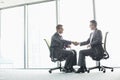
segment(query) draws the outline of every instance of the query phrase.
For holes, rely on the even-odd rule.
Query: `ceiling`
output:
[[[0,0],[0,8],[4,8],[18,5],[30,3],[38,2],[43,1],[48,1],[46,0]],[[47,0],[49,1],[51,0]]]

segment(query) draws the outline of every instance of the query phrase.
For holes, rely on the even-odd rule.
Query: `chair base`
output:
[[[49,70],[49,73],[52,73],[53,70],[58,70],[59,68],[60,72],[61,72],[63,68],[61,67],[55,67],[57,68],[53,68]]]
[[[111,73],[112,71],[113,73],[114,69],[113,67],[101,66],[94,66],[96,67],[88,68],[87,72],[88,72],[89,74],[90,70],[98,69],[99,71],[103,71],[104,74],[106,71],[106,69],[111,69]]]
[[[49,73],[52,73],[53,70],[58,70],[59,68],[60,72],[61,72],[63,68],[62,65],[61,61],[59,61],[59,67],[51,68],[49,71]]]

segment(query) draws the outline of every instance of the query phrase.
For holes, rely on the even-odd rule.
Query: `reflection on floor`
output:
[[[106,73],[98,72],[97,70],[91,71],[92,72],[88,74],[88,73],[81,74],[69,73],[65,74],[67,73],[58,72],[60,71],[55,71],[51,74],[48,73],[48,70],[22,70],[14,69],[12,70],[8,69],[10,70],[6,69],[0,69],[0,80],[120,80],[120,71],[119,69],[115,69],[115,70],[114,72],[110,72],[109,69]]]

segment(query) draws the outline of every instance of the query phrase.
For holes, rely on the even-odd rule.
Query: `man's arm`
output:
[[[94,40],[90,43],[91,47],[102,43],[102,33],[99,29],[96,34],[96,36]]]
[[[90,43],[90,37],[88,40],[80,43],[80,46],[86,45]]]
[[[73,42],[66,40],[59,38],[61,37],[55,36],[54,36],[53,39],[58,42],[60,43],[64,43],[65,45],[69,45]]]
[[[91,33],[90,36],[87,41],[81,42],[80,41],[80,46],[87,45],[91,42],[90,41]]]

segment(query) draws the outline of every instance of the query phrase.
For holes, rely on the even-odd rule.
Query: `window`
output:
[[[14,7],[16,8],[12,8],[1,10],[1,55],[3,59],[12,63],[13,64],[3,64],[4,68],[6,67],[9,68],[23,68],[24,66],[24,7]],[[9,60],[6,60],[7,59]]]
[[[119,43],[120,39],[119,35],[120,33],[119,29],[120,23],[119,24],[120,18],[120,12],[118,11],[120,6],[120,4],[119,6],[120,2],[118,0],[114,1],[116,0],[108,0],[110,1],[106,0],[96,0],[96,18],[98,22],[98,26],[103,32],[104,35],[107,31],[109,32],[107,42],[107,49],[110,55],[110,58],[106,61],[101,62],[105,65],[114,66],[116,67],[117,65],[119,68],[120,64],[118,64],[120,59],[118,55],[119,55],[120,51],[119,50]]]
[[[49,68],[55,66],[56,66],[53,62],[52,64],[50,57],[49,58],[50,53],[48,48],[45,42],[44,43],[44,39],[46,39],[51,40],[51,36],[54,34],[56,26],[56,10],[55,1],[51,1],[53,2],[48,2],[39,4],[31,5],[28,6],[28,61],[29,59],[28,64],[29,68]]]

